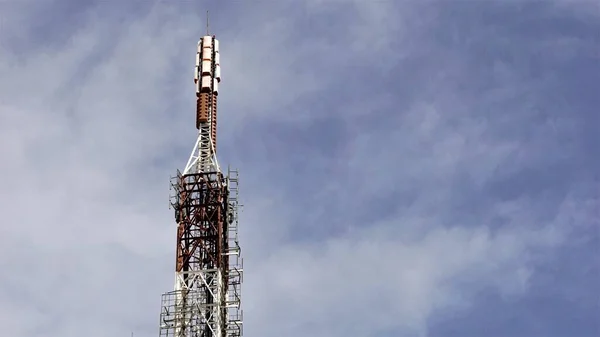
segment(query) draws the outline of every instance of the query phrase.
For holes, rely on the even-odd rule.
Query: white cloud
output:
[[[245,19],[247,31],[222,33],[223,81],[220,110],[221,142],[231,145],[243,131],[273,120],[304,124],[321,114],[344,115],[358,120],[381,110],[394,115],[380,133],[355,129],[355,137],[334,160],[348,161],[339,167],[346,179],[332,177],[321,195],[287,200],[286,186],[256,178],[268,163],[248,162],[242,169],[241,191],[247,210],[242,214],[243,248],[247,255],[244,300],[247,335],[374,335],[377,331],[399,328],[426,334],[428,317],[448,306],[468,307],[470,295],[489,286],[508,296],[523,294],[532,268],[529,252],[552,248],[561,242],[561,228],[578,209],[567,202],[554,223],[531,227],[539,218],[527,211],[530,199],[494,205],[478,224],[466,227],[448,223],[444,217],[454,193],[450,180],[457,171],[465,170],[480,185],[523,144],[485,137],[491,126],[465,117],[452,103],[453,87],[431,86],[439,101],[418,100],[404,113],[393,113],[394,93],[384,93],[372,104],[359,95],[339,104],[344,109],[325,111],[307,106],[303,100],[309,94],[317,98],[337,88],[336,74],[348,74],[355,61],[374,62],[367,45],[372,42],[388,68],[395,56],[386,46],[391,42],[405,44],[404,54],[416,49],[411,30],[417,10],[406,4],[401,12],[389,2],[343,4],[355,23],[331,45],[326,38],[298,39],[292,13],[254,9]],[[158,5],[146,18],[133,18],[113,35],[110,18],[91,15],[87,25],[59,50],[44,45],[22,58],[1,49],[0,58],[0,215],[0,267],[4,268],[0,288],[0,316],[12,322],[10,336],[76,336],[85,328],[89,336],[127,333],[133,325],[151,333],[157,332],[160,294],[171,287],[175,232],[172,215],[167,208],[168,176],[185,162],[194,137],[192,67],[194,49],[201,16]],[[368,198],[407,187],[420,187],[420,194],[412,204],[396,208],[390,218],[363,225],[352,219]],[[294,242],[293,229],[296,213],[310,214],[316,221],[304,228],[325,227],[334,216],[347,222],[348,231],[312,242]],[[324,207],[297,210],[312,199],[326,199],[337,195],[338,215]],[[508,217],[509,225],[497,231],[489,228],[494,215]],[[16,31],[18,20],[4,24],[0,38]],[[308,110],[305,115],[292,115],[286,109],[297,104]],[[451,116],[464,116],[454,129],[448,127]],[[321,62],[313,68],[300,67],[308,58]],[[323,3],[311,1],[307,10],[319,12]],[[27,17],[26,9],[17,9],[14,15]],[[348,186],[355,186],[357,196],[348,193]],[[11,293],[16,287],[28,295]],[[155,163],[165,157],[176,161]],[[549,139],[541,132],[539,143]]]
[[[477,229],[447,228],[425,224],[426,230],[421,229],[419,220],[400,218],[390,223],[358,231],[351,235],[330,239],[323,246],[295,245],[282,249],[263,265],[251,267],[256,278],[249,280],[246,288],[248,333],[261,333],[269,335],[299,335],[307,331],[319,336],[343,335],[348,333],[373,336],[384,331],[399,328],[405,333],[423,333],[427,330],[426,321],[436,310],[461,308],[468,303],[469,298],[486,287],[492,287],[508,296],[521,294],[526,288],[529,275],[528,254],[529,249],[547,248],[558,243],[561,237],[551,227],[538,231],[507,229],[493,234],[483,225]],[[414,235],[410,231],[419,231],[421,235]]]

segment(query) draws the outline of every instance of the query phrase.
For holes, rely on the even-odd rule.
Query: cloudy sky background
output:
[[[245,261],[244,306],[245,336],[591,337],[600,335],[600,204],[599,155],[600,7],[593,1],[360,1],[356,0],[260,1],[145,1],[0,0],[0,319],[3,335],[15,337],[56,336],[157,336],[161,294],[173,288],[175,223],[168,205],[168,177],[184,166],[195,140],[193,70],[196,42],[204,30],[206,9],[211,10],[211,30],[221,41],[223,79],[219,101],[219,155],[221,164],[240,168],[242,197],[241,236]]]

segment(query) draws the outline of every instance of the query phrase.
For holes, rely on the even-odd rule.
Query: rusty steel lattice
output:
[[[184,174],[179,173],[172,180],[172,186],[175,192],[172,197],[171,204],[175,211],[175,216],[178,226],[177,241],[175,290],[163,295],[162,303],[160,336],[186,336],[219,337],[224,336],[239,337],[242,333],[242,314],[240,306],[240,297],[243,267],[238,239],[238,206],[237,171],[229,171],[227,177],[218,172]]]
[[[228,206],[228,192],[223,174],[219,172],[212,173],[199,173],[176,176],[172,185],[175,190],[174,200],[171,204],[175,210],[175,217],[178,224],[177,237],[176,272],[184,272],[202,269],[228,268],[224,253],[227,249],[228,242],[227,228],[224,224]]]

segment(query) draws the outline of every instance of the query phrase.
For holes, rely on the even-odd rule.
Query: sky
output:
[[[244,336],[495,337],[600,337],[600,95],[600,5],[594,1],[365,0],[145,1],[3,0],[0,4],[0,321],[3,335],[15,337],[158,336],[161,294],[173,289],[176,229],[173,211],[169,209],[169,178],[185,165],[196,138],[193,72],[196,42],[205,31],[206,10],[210,11],[210,32],[220,40],[222,75],[219,98],[218,154],[221,165],[240,169],[240,236],[244,261]]]

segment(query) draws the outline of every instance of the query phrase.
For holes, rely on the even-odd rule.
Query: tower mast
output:
[[[221,80],[219,42],[214,36],[208,35],[208,24],[207,20],[207,34],[198,40],[194,78],[196,93],[196,112],[195,125],[199,133],[185,169],[170,180],[173,192],[170,204],[174,208],[177,225],[177,237],[174,290],[163,294],[160,321],[160,337],[240,337],[242,333],[242,313],[240,300],[242,276],[242,260],[238,237],[238,171],[228,170],[226,177],[222,172],[217,159],[217,99]]]

